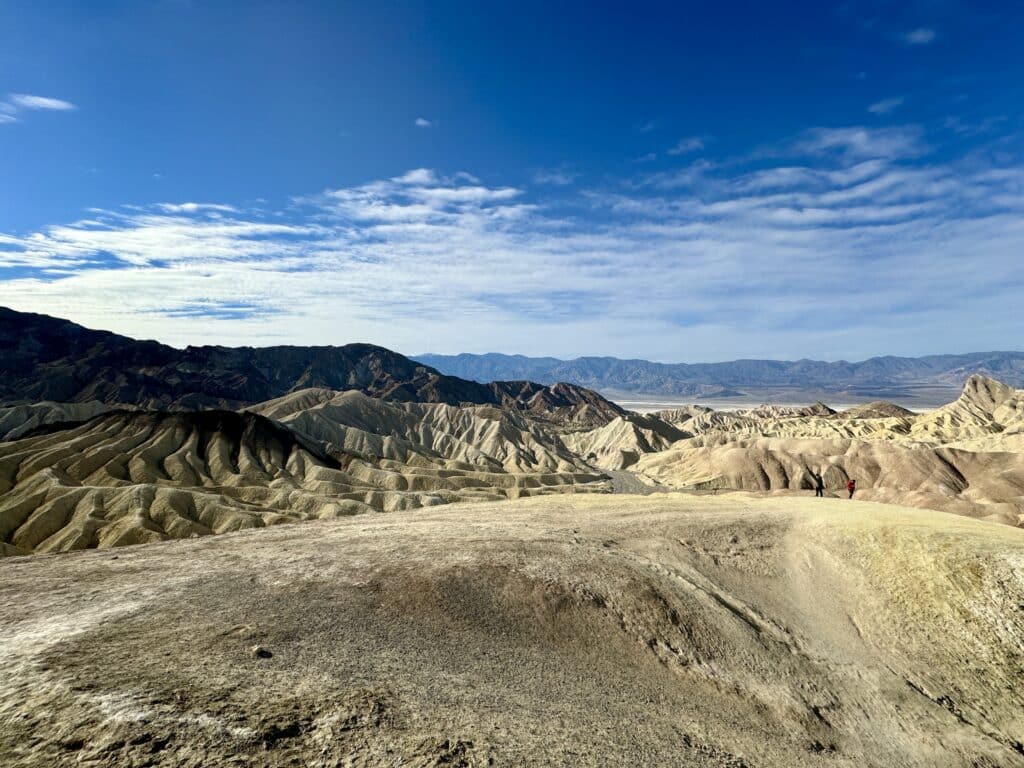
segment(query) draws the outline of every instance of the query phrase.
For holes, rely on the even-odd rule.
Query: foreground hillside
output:
[[[808,499],[765,499],[738,493],[727,497],[557,497],[401,512],[118,550],[0,561],[0,752],[5,766],[396,765],[437,766],[655,765],[662,766],[1024,766],[1024,559],[1024,532],[1010,527],[891,506]]]

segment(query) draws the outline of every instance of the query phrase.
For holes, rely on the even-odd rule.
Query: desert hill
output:
[[[666,435],[669,428],[677,431],[670,440],[639,440],[627,433],[634,427],[622,416],[600,428],[571,435],[570,441],[578,450],[593,453],[591,463],[608,471],[630,469],[641,480],[659,487],[698,491],[747,490],[767,492],[811,490],[813,473],[820,471],[830,494],[843,495],[846,482],[851,478],[858,480],[857,498],[918,506],[1018,525],[1024,524],[1024,392],[978,374],[969,378],[959,399],[937,410],[916,415],[890,403],[874,403],[839,413],[820,405],[797,409],[768,406],[724,413],[695,405],[649,415],[645,424],[649,432]]]
[[[384,348],[366,344],[350,344],[338,347],[296,347],[234,348],[210,346],[192,347],[180,350],[152,341],[138,341],[109,332],[86,329],[71,322],[43,315],[23,313],[0,307],[0,403],[11,405],[49,401],[59,403],[98,403],[157,409],[236,408],[265,401],[305,388],[356,390],[385,400],[503,405],[542,414],[550,408],[558,409],[558,417],[577,417],[581,424],[595,426],[624,411],[594,392],[567,383],[551,387],[520,381],[501,381],[483,384],[450,376]]]
[[[466,469],[493,472],[539,473],[546,472],[590,472],[594,471],[564,446],[558,433],[518,410],[488,406],[450,406],[442,404],[392,403],[351,391],[339,393],[328,390],[307,390],[254,407],[252,411],[272,417],[299,433],[324,444],[329,451],[341,450],[407,463],[431,464],[446,469]]]
[[[930,508],[1015,525],[1024,525],[1024,455],[1010,452],[973,452],[944,447],[874,441],[780,438],[728,438],[720,436],[705,436],[677,443],[665,451],[642,456],[631,469],[663,487],[702,490],[809,491],[813,488],[812,473],[821,472],[828,494],[846,498],[845,485],[849,478],[857,479],[857,498]]]
[[[1022,530],[932,512],[877,504],[739,495],[565,496],[406,511],[125,549],[0,561],[0,752],[9,768],[92,764],[125,766],[242,765],[592,766],[637,765],[719,768],[928,768],[1024,766],[1024,743]]]
[[[408,428],[438,435],[432,449],[426,439],[393,437],[402,409],[355,392],[338,395],[343,403],[304,411],[300,431],[258,414],[220,411],[178,412],[111,411],[82,424],[44,426],[19,440],[0,443],[0,550],[5,555],[110,547],[211,534],[302,520],[436,505],[455,501],[504,499],[543,493],[607,490],[605,475],[542,441],[548,438],[511,414],[490,419],[447,406],[421,406],[446,410],[433,418],[413,418]],[[493,443],[497,455],[486,455],[487,440],[465,442],[467,432],[505,429],[505,436]],[[352,422],[364,418],[364,429],[346,427],[342,413]],[[446,418],[457,420],[462,421],[443,434]],[[456,446],[459,428],[464,441]]]
[[[902,418],[913,417],[914,412],[896,404],[884,401],[875,401],[847,409],[838,414],[841,418],[851,419]]]
[[[1004,450],[1011,446],[1017,450],[1024,450],[1024,392],[984,376],[974,375],[969,378],[960,397],[951,403],[915,419],[910,432],[911,439],[929,440],[966,446],[986,446],[993,450]]]
[[[800,408],[769,406],[724,413],[695,405],[653,415],[600,413],[593,427],[589,402],[562,404],[549,396],[560,389],[525,384],[513,393],[519,406],[392,402],[351,390],[305,389],[235,412],[105,411],[83,423],[42,424],[30,430],[31,419],[53,421],[68,409],[51,404],[11,409],[10,424],[21,424],[19,438],[0,444],[0,539],[7,554],[115,546],[331,516],[569,492],[649,491],[810,493],[814,472],[822,473],[829,495],[842,496],[848,478],[858,481],[857,498],[929,508],[1015,525],[1024,524],[1024,401],[1021,392],[984,377],[971,377],[958,400],[932,412],[914,415],[883,402],[839,414],[821,404]],[[269,452],[257,446],[271,441],[286,446]]]
[[[613,420],[605,425],[586,432],[577,432],[567,435],[563,439],[576,453],[604,469],[620,470],[634,465],[641,455],[666,450],[675,442],[693,435],[657,417],[637,414],[629,414]]]

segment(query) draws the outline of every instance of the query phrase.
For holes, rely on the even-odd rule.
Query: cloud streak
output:
[[[675,156],[696,152],[702,150],[705,146],[705,141],[699,137],[689,137],[681,139],[672,147],[667,150],[667,154]]]
[[[906,159],[924,154],[927,150],[922,138],[920,129],[912,126],[872,129],[861,126],[854,127],[816,128],[805,131],[803,135],[793,146],[796,151],[812,155],[825,155],[838,153],[854,159],[869,158],[881,158]]]
[[[906,43],[912,45],[926,45],[934,41],[937,36],[934,29],[922,27],[911,30],[902,37]]]
[[[5,101],[0,101],[0,124],[19,122],[19,113],[27,111],[70,111],[77,108],[73,103],[59,99],[35,95],[11,93]]]
[[[892,97],[875,102],[868,106],[867,111],[873,114],[880,115],[888,114],[904,104],[905,99],[902,97]]]
[[[18,109],[31,110],[44,110],[67,111],[75,109],[75,105],[60,99],[24,94],[11,94],[9,98],[9,102]]]
[[[533,183],[541,185],[564,186],[568,186],[572,184],[579,178],[580,174],[563,168],[556,169],[543,169],[536,171],[533,175]]]

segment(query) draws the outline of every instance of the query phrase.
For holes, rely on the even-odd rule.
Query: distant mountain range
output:
[[[1017,387],[1024,387],[1024,352],[994,352],[912,358],[879,357],[856,363],[845,362],[745,360],[706,364],[667,364],[599,356],[566,360],[496,354],[447,356],[426,354],[414,360],[375,345],[243,347],[202,346],[179,349],[153,341],[140,341],[104,331],[86,329],[69,321],[0,307],[0,404],[49,402],[119,404],[162,409],[239,408],[310,387],[358,391],[384,400],[463,404],[494,404],[566,418],[604,422],[623,411],[595,391],[698,398],[763,396],[766,391],[787,392],[793,401],[813,401],[821,393],[876,399],[897,399],[921,389],[958,390],[972,373],[981,373]]]
[[[503,405],[540,414],[605,421],[624,411],[595,392],[573,385],[548,386],[520,380],[483,383],[450,376],[384,348],[368,344],[311,347],[281,346],[263,348],[207,346],[178,349],[153,341],[139,341],[105,331],[90,330],[69,321],[38,314],[20,313],[0,306],[0,405],[42,402],[123,404],[158,409],[239,408],[311,387],[358,391],[384,400],[458,404],[465,403]]]
[[[865,396],[887,396],[923,387],[959,389],[972,373],[982,373],[1017,387],[1024,386],[1024,352],[983,352],[959,355],[937,355],[915,358],[884,356],[857,362],[746,360],[699,364],[666,364],[637,359],[624,360],[612,357],[583,357],[572,360],[499,354],[419,355],[415,359],[447,374],[478,381],[513,378],[523,378],[542,383],[563,381],[603,391],[696,397],[735,397],[750,389],[788,388]]]

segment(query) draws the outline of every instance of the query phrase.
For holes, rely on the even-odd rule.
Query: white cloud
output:
[[[0,265],[27,270],[29,275],[0,281],[0,305],[64,315],[86,324],[173,343],[334,343],[373,341],[408,353],[500,350],[559,355],[596,354],[677,359],[784,356],[855,357],[881,352],[911,353],[996,346],[1015,332],[1015,309],[1024,285],[1024,167],[970,160],[916,162],[917,145],[895,142],[904,152],[877,153],[894,142],[891,135],[855,127],[816,129],[790,145],[790,153],[747,170],[740,163],[695,163],[674,173],[646,175],[632,185],[580,190],[576,197],[530,197],[526,190],[427,169],[307,196],[275,211],[216,203],[169,203],[133,209],[91,212],[87,219],[22,235],[0,233]],[[799,145],[816,147],[812,163]]]
[[[180,204],[162,203],[156,206],[161,210],[168,213],[196,213],[202,211],[214,211],[232,213],[238,212],[238,209],[233,206],[223,204],[203,203],[188,202]],[[163,178],[158,174],[153,175],[157,178]]]
[[[432,121],[422,117],[417,117],[414,122],[414,126],[422,128],[428,128],[433,127],[434,123]]]
[[[424,168],[420,168],[411,170],[401,176],[391,179],[396,183],[408,185],[428,185],[438,183],[438,179],[433,170]]]
[[[904,97],[892,97],[875,102],[868,106],[867,111],[875,114],[882,115],[890,113],[902,105],[905,101]]]
[[[671,148],[666,151],[670,155],[680,155],[698,151],[704,148],[705,144],[704,140],[699,137],[689,137],[681,139]]]
[[[924,45],[933,42],[937,36],[934,29],[921,27],[923,28],[917,28],[906,33],[903,38],[906,43],[913,45]]]

